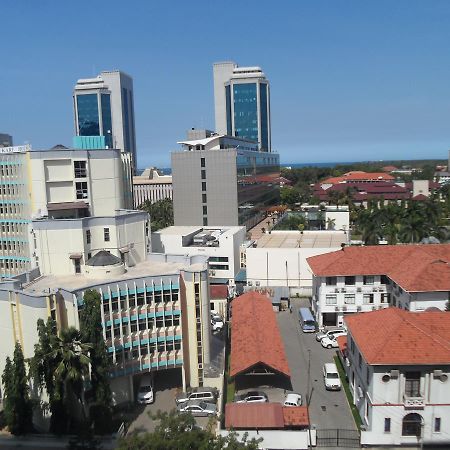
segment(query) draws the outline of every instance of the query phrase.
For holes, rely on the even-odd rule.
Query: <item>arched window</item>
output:
[[[414,436],[421,437],[421,432],[422,418],[419,414],[415,413],[410,413],[403,418],[402,427],[402,436]]]

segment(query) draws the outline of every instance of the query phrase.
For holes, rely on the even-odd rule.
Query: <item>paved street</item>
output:
[[[293,299],[293,312],[286,311],[276,314],[281,334],[283,338],[291,372],[291,378],[293,390],[302,394],[305,405],[306,399],[308,376],[308,350],[311,350],[311,385],[312,392],[310,408],[310,415],[311,423],[317,428],[324,429],[329,428],[356,429],[356,427],[343,390],[335,392],[325,390],[322,373],[323,363],[332,362],[335,350],[324,349],[315,339],[315,333],[304,333],[300,331],[298,320],[298,310],[300,306],[309,306],[307,299]]]

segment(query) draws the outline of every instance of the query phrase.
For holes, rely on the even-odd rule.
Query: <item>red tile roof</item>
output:
[[[450,365],[450,313],[441,311],[423,312],[413,312],[391,307],[382,310],[351,315],[344,317],[346,322],[349,332],[367,363],[374,365],[414,365],[418,364],[427,365]]]
[[[230,373],[232,377],[249,370],[260,363],[272,369],[289,377],[290,372],[284,347],[271,302],[267,296],[254,292],[249,292],[234,299],[232,303],[231,342],[231,362]]]
[[[414,245],[397,245],[393,246],[387,245],[356,247],[346,247],[341,250],[307,258],[308,263],[315,276],[386,275],[403,288],[410,292],[450,291],[450,244],[441,244],[425,245],[416,244]]]
[[[228,286],[226,285],[210,285],[210,298],[211,300],[216,299],[226,299],[228,296]]]
[[[337,177],[332,177],[325,180],[320,183],[323,184],[333,184],[350,182],[359,181],[371,181],[390,180],[394,180],[395,178],[394,176],[387,174],[383,172],[371,173],[360,171],[353,171],[344,174],[343,176]]]
[[[339,348],[339,349],[345,356],[347,349],[347,336],[339,336],[336,338]]]
[[[227,403],[225,406],[225,428],[244,429],[282,429],[286,427],[305,427],[309,425],[309,419],[307,407],[283,407],[281,403]]]

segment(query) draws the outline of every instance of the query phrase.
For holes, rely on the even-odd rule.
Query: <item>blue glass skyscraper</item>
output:
[[[214,63],[215,114],[216,118],[216,131],[221,134],[225,134],[240,137],[258,142],[259,151],[271,152],[270,101],[269,83],[260,67],[238,67],[234,62]]]

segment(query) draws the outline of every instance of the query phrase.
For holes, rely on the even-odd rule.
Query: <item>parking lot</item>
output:
[[[300,331],[298,317],[298,310],[300,306],[309,306],[307,299],[292,299],[292,314],[289,310],[277,313],[278,323],[283,340],[291,372],[291,383],[294,391],[303,395],[305,405],[308,386],[308,361],[310,357],[310,384],[311,400],[309,409],[311,424],[319,429],[337,428],[344,429],[356,429],[354,421],[343,389],[339,391],[327,391],[324,385],[322,371],[323,365],[328,362],[332,362],[336,349],[324,349],[315,338],[315,333],[304,333]]]

